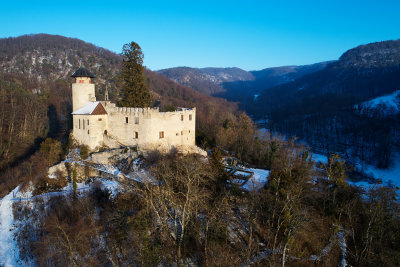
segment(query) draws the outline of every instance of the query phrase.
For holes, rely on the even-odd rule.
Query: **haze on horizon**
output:
[[[145,56],[144,65],[153,70],[180,66],[201,67],[239,67],[246,70],[255,70],[271,67],[289,65],[302,65],[337,59],[347,50],[362,44],[400,38],[400,30],[398,20],[400,2],[391,0],[378,3],[372,0],[358,1],[359,0],[329,2],[312,0],[306,2],[297,0],[285,1],[203,1],[199,2],[181,1],[150,1],[146,2],[117,0],[112,2],[106,1],[86,1],[77,5],[69,1],[1,1],[2,8],[0,38],[15,37],[26,34],[45,33],[77,38],[118,53],[124,44],[135,40],[142,48]]]

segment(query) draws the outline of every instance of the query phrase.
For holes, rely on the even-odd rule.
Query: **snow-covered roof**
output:
[[[84,106],[72,113],[72,115],[98,115],[107,114],[107,113],[104,108],[99,101],[94,101],[96,102],[90,102],[88,103]]]

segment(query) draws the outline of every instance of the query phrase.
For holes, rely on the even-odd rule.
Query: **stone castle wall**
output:
[[[104,145],[111,147],[139,145],[145,147],[164,147],[195,146],[195,131],[196,109],[187,109],[183,108],[173,112],[159,112],[158,108],[125,108],[117,107],[112,103],[104,101],[102,104],[105,108],[108,114],[104,115],[74,115],[74,127],[73,134],[75,139],[81,144],[87,144],[91,150]]]
[[[103,146],[104,132],[107,128],[108,122],[107,124],[108,119],[108,115],[73,115],[73,134],[74,138],[78,143],[87,145],[90,149],[94,150],[97,147]]]

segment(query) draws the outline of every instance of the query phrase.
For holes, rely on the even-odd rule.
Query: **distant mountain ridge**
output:
[[[239,68],[201,68],[179,67],[174,68],[164,69],[157,71],[157,72],[182,85],[190,87],[196,90],[196,91],[210,95],[221,92],[226,90],[220,85],[226,82],[243,81],[254,80],[254,76],[250,73]]]
[[[397,66],[400,61],[400,39],[398,40],[392,40],[372,43],[358,46],[345,52],[340,58],[334,67],[354,67],[359,68],[364,67],[368,68],[375,67],[382,67]]]
[[[288,66],[268,68],[256,71],[246,71],[236,67],[232,68],[199,68],[179,67],[160,70],[157,72],[173,80],[182,85],[190,87],[202,93],[225,98],[234,101],[241,101],[261,92],[261,91],[270,87],[289,82],[302,76],[319,70],[325,68],[329,61],[315,64],[302,66]]]

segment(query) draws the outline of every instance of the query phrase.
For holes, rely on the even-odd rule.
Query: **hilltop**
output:
[[[96,75],[96,95],[99,100],[103,100],[105,88],[109,89],[110,99],[115,103],[119,94],[118,75],[121,64],[121,57],[117,54],[81,40],[57,35],[40,34],[0,39],[0,106],[0,169],[2,173],[2,181],[6,184],[10,184],[2,190],[13,189],[20,176],[26,174],[15,175],[13,168],[25,160],[37,150],[40,144],[45,138],[50,137],[67,143],[69,132],[72,126],[71,85],[71,74],[82,65],[87,68]],[[197,140],[199,144],[207,144],[215,142],[216,134],[224,121],[228,118],[234,118],[237,111],[237,106],[223,99],[201,94],[191,88],[180,85],[165,77],[147,69],[145,73],[147,84],[157,105],[163,110],[174,109],[178,107],[197,107]]]

